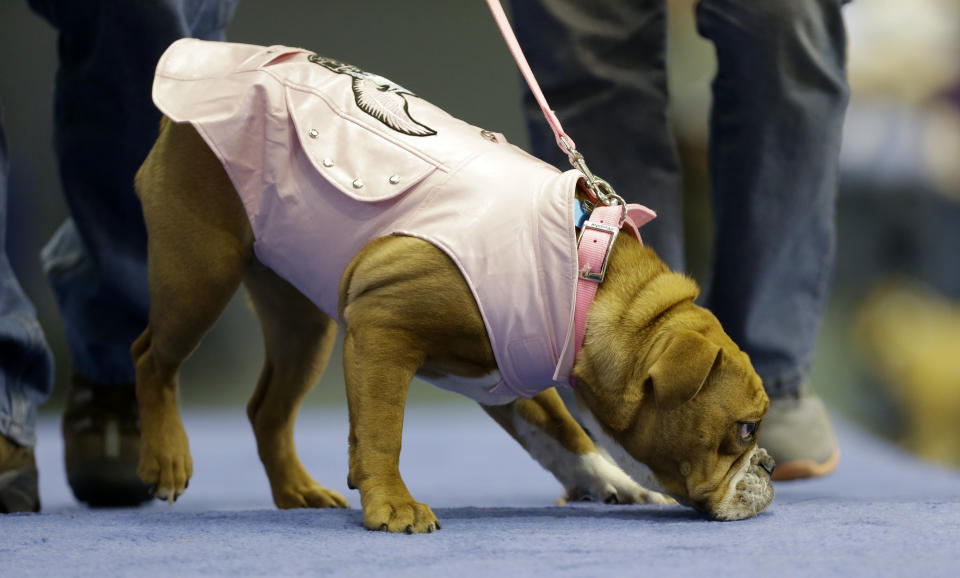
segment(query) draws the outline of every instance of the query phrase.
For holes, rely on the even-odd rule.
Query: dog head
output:
[[[723,331],[713,314],[692,302],[699,291],[693,281],[660,267],[639,291],[627,289],[631,284],[618,283],[595,300],[588,322],[586,338],[574,370],[578,403],[590,414],[587,425],[626,472],[648,487],[666,492],[679,501],[717,519],[732,520],[755,516],[774,499],[770,477],[775,463],[757,443],[759,425],[770,403],[748,358]]]

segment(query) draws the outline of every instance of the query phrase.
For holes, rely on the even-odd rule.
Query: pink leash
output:
[[[579,353],[584,339],[588,312],[596,294],[599,284],[603,280],[613,244],[620,230],[624,229],[642,243],[638,228],[656,217],[655,212],[641,205],[633,204],[627,205],[608,183],[592,174],[581,155],[576,149],[573,139],[565,133],[554,111],[550,108],[522,51],[499,0],[487,0],[488,5],[509,49],[555,136],[557,144],[568,157],[572,165],[583,174],[588,192],[596,205],[588,221],[584,222],[577,244],[579,273],[577,282],[574,318],[575,338],[575,353]]]
[[[554,112],[549,106],[525,57],[499,0],[487,0],[487,3],[507,45],[528,85],[539,105],[547,121],[554,133],[559,147],[566,153],[576,149],[574,141],[564,131]]]

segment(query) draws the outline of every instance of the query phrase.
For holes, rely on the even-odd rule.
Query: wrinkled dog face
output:
[[[650,422],[658,424],[655,431],[634,429],[624,440],[631,454],[642,455],[643,461],[651,467],[666,490],[680,501],[721,520],[734,520],[754,516],[768,506],[774,497],[771,479],[774,463],[766,451],[758,447],[759,425],[770,404],[760,381],[743,352],[725,348],[719,355],[707,378],[695,396],[673,409],[651,408],[656,410]]]
[[[770,404],[760,381],[747,356],[727,339],[708,340],[698,332],[679,333],[667,339],[652,364],[629,389],[640,388],[642,400],[629,418],[617,419],[616,411],[596,411],[597,404],[584,397],[584,409],[591,410],[600,424],[586,424],[593,434],[601,431],[600,440],[623,469],[640,483],[667,493],[682,503],[720,520],[738,520],[756,515],[770,504],[774,494],[770,478],[775,462],[757,443],[760,423]]]

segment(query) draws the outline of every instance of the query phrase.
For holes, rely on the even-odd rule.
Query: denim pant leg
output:
[[[707,304],[737,344],[749,354],[769,393],[776,396],[796,389],[809,372],[818,329],[823,313],[834,255],[835,233],[834,216],[841,128],[849,93],[845,73],[845,30],[841,12],[842,0],[700,0],[697,10],[699,32],[714,43],[719,67],[714,81],[709,152],[716,231],[712,276]]]
[[[9,438],[22,445],[31,446],[35,443],[36,406],[47,398],[52,388],[53,366],[52,358],[32,304],[24,294],[11,268],[6,251],[7,188],[8,160],[2,113],[0,108],[0,434]]]
[[[134,175],[156,138],[160,115],[150,99],[155,65],[168,44],[182,37],[191,36],[220,41],[238,0],[87,0],[30,0],[30,5],[59,31],[59,67],[57,72],[54,103],[55,145],[64,193],[72,216],[58,231],[42,253],[42,260],[65,322],[67,340],[75,370],[93,382],[104,384],[131,384],[135,378],[129,351],[131,344],[147,324],[149,304],[146,265],[146,234],[139,203],[132,186]]]
[[[517,0],[512,3],[513,19],[520,43],[549,103],[595,174],[607,180],[626,201],[644,204],[657,211],[659,217],[643,228],[643,238],[673,268],[683,270],[682,215],[679,162],[674,137],[667,113],[666,48],[667,19],[665,0]],[[570,167],[565,155],[561,152],[532,95],[527,94],[525,112],[534,155],[565,169]]]

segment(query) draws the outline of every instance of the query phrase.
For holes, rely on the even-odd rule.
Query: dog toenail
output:
[[[383,523],[379,528],[379,531],[385,532],[389,529],[388,528],[387,524]]]

